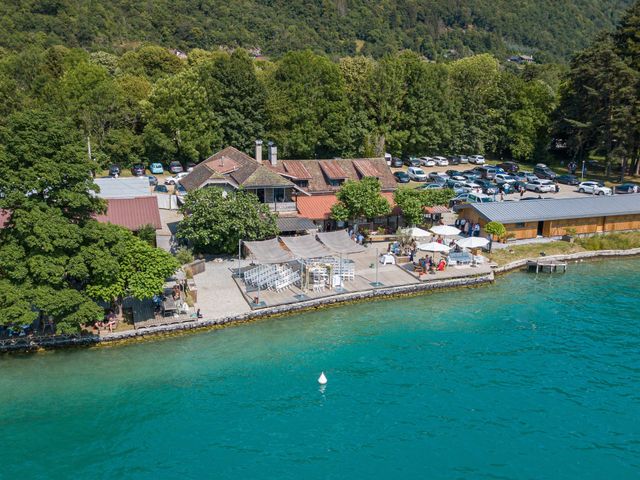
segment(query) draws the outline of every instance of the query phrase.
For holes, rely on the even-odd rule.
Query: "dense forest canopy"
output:
[[[250,48],[257,47],[270,56],[293,50],[308,49],[337,56],[359,53],[376,57],[408,48],[431,59],[452,58],[487,52],[502,58],[510,52],[532,53],[541,60],[565,60],[592,40],[598,31],[612,28],[631,0],[331,0],[143,0],[6,0],[0,3],[0,47],[20,49],[27,45],[39,44],[45,46],[59,44],[96,50],[119,51],[143,42],[187,50],[194,48],[212,49],[221,46]]]

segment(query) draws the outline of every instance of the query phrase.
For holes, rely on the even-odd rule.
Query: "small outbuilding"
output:
[[[546,199],[466,204],[458,208],[459,217],[480,225],[482,235],[485,235],[484,226],[489,222],[494,221],[502,223],[514,239],[562,236],[573,230],[577,234],[594,234],[636,230],[640,230],[640,194],[631,194],[627,195],[604,196],[558,199]]]

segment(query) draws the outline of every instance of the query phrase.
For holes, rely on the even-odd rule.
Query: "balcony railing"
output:
[[[296,202],[265,202],[273,212],[290,212],[297,211]]]

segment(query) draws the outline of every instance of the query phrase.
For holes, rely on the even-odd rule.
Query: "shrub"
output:
[[[180,247],[175,253],[175,257],[181,265],[190,263],[194,261],[194,257],[193,253],[189,248],[185,247]]]

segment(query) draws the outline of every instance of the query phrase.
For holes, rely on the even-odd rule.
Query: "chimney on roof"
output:
[[[258,138],[255,142],[255,159],[258,163],[262,164],[262,149],[263,141],[259,139]]]
[[[268,142],[268,157],[270,162],[273,167],[277,164],[277,146],[272,141]]]

